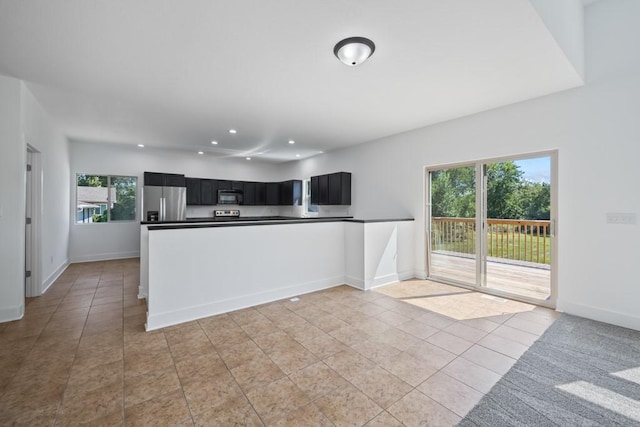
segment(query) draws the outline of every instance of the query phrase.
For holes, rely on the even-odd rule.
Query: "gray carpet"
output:
[[[640,332],[582,318],[564,314],[545,332],[458,425],[463,427],[482,426],[640,426]]]

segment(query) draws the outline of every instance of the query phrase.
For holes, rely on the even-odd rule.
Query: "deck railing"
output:
[[[501,219],[487,219],[487,246],[488,256],[497,258],[542,264],[550,264],[550,237],[549,232],[550,220],[523,220]],[[432,217],[431,237],[432,251],[445,251],[469,254],[475,253],[476,237],[476,220],[472,218]]]

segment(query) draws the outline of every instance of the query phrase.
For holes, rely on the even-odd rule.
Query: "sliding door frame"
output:
[[[512,299],[555,309],[557,300],[558,254],[558,149],[511,155],[463,162],[424,166],[424,179],[425,191],[424,216],[425,256],[426,262],[425,275],[426,279],[466,288],[496,296]],[[550,272],[550,294],[547,300],[536,299],[486,287],[486,279],[487,245],[485,232],[487,224],[486,211],[487,194],[486,164],[529,159],[549,156],[551,177],[550,212],[551,261]],[[431,219],[432,215],[431,190],[431,172],[439,170],[475,166],[476,180],[476,282],[474,286],[459,281],[431,275],[432,266],[431,253]]]

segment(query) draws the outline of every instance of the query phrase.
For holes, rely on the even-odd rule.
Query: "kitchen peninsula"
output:
[[[249,221],[212,222],[184,222],[141,225],[141,274],[139,296],[146,298],[148,308],[146,330],[152,330],[192,320],[345,284],[364,290],[387,283],[414,277],[413,219],[363,220],[348,218],[281,218]]]

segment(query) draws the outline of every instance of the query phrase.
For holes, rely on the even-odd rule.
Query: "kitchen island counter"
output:
[[[413,245],[414,223],[411,219],[391,220],[355,220],[343,217],[331,218],[291,218],[280,220],[207,222],[203,223],[143,224],[141,228],[141,276],[139,296],[147,299],[147,330],[152,330],[192,320],[346,284],[365,290],[380,285],[414,277],[413,264]]]

